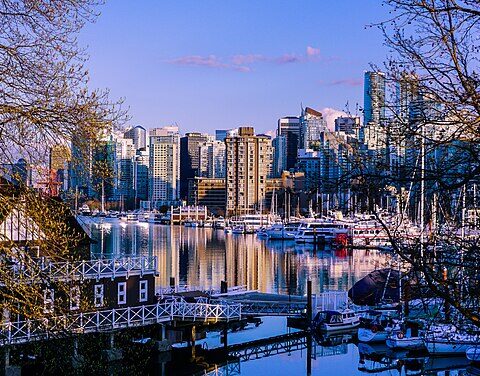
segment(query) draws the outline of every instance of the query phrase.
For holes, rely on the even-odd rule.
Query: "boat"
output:
[[[324,331],[338,331],[349,330],[357,328],[360,324],[360,319],[358,315],[352,309],[346,309],[342,311],[321,311],[317,313],[312,322],[313,327],[317,330]]]
[[[213,227],[216,229],[224,229],[226,225],[225,223],[225,219],[222,217],[218,217],[220,218],[215,219],[213,223]]]
[[[138,222],[138,216],[136,214],[132,213],[128,213],[126,216],[126,221],[129,222],[133,222],[131,223]]]
[[[231,232],[233,234],[245,234],[245,226],[239,225],[232,227]]]
[[[225,229],[224,230],[225,234],[232,234],[233,232],[233,231],[232,227],[228,226],[227,226],[223,228]]]
[[[476,362],[480,362],[480,344],[478,344],[478,345],[467,348],[466,353],[466,357],[471,361]]]
[[[433,355],[458,355],[465,354],[468,349],[480,344],[480,336],[479,334],[467,332],[465,329],[461,329],[452,324],[441,324],[439,325],[431,326],[425,336],[425,345],[429,353]]]
[[[291,240],[295,239],[295,235],[297,234],[297,230],[299,225],[298,223],[289,223],[285,224],[281,223],[277,223],[266,229],[266,234],[270,240]]]
[[[348,224],[324,219],[314,219],[301,222],[297,229],[297,233],[294,240],[298,243],[309,243],[313,244],[330,243],[337,241],[340,238],[344,238],[349,236],[349,228]]]
[[[257,237],[262,238],[268,238],[267,229],[264,227],[263,227],[259,229],[255,231],[255,232],[257,236]]]
[[[424,338],[425,332],[423,328],[423,323],[419,321],[406,320],[397,324],[389,334],[386,340],[386,345],[390,348],[395,349],[416,350],[420,350],[425,348]]]
[[[394,319],[390,315],[386,315],[382,312],[378,312],[378,313],[370,322],[364,323],[362,328],[361,326],[358,331],[358,340],[362,342],[384,342],[393,329],[395,324]]]
[[[151,213],[149,213],[147,220],[148,223],[158,224],[162,223],[163,215],[164,214],[153,212]]]

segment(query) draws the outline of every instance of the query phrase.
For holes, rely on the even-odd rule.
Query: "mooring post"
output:
[[[451,310],[449,302],[446,299],[444,304],[445,310],[445,320],[448,322],[450,322]],[[443,270],[443,280],[447,285],[448,275],[448,271],[446,267],[444,267]]]
[[[109,335],[109,347],[110,349],[114,349],[115,341],[113,340],[115,340],[114,336],[114,332],[111,332]]]
[[[10,347],[8,346],[7,345],[4,349],[4,358],[5,368],[9,367],[10,365]]]
[[[306,371],[307,376],[311,376],[312,368],[312,337],[309,331],[306,338],[307,342],[307,360],[306,358],[307,364],[307,373]]]
[[[307,305],[306,309],[307,319],[307,325],[309,328],[311,323],[312,317],[312,282],[313,281],[309,280],[307,282]]]
[[[196,356],[196,347],[195,343],[196,339],[196,329],[195,325],[192,325],[191,330],[191,354],[192,358],[195,358]]]
[[[170,286],[171,288],[175,288],[175,277],[170,277],[170,282],[169,280]]]

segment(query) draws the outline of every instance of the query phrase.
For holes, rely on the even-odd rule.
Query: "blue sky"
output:
[[[88,65],[92,88],[109,88],[113,97],[123,97],[130,110],[131,124],[150,128],[177,123],[182,132],[195,131],[207,132],[244,125],[253,125],[259,133],[274,129],[278,118],[287,115],[298,115],[301,104],[321,110],[327,108],[344,110],[347,100],[354,114],[356,101],[362,107],[363,97],[363,71],[369,68],[370,63],[381,64],[386,54],[381,34],[377,29],[364,26],[387,18],[387,11],[380,0],[314,0],[310,1],[254,0],[184,0],[168,1],[146,0],[110,0],[100,8],[101,14],[96,23],[85,27],[80,36],[80,43],[87,48],[90,58]]]

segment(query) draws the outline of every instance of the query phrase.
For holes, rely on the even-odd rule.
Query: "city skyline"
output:
[[[138,7],[124,1],[109,2],[100,8],[102,15],[95,24],[87,26],[80,36],[80,44],[86,47],[91,59],[87,62],[93,87],[109,87],[113,97],[124,97],[131,116],[128,126],[141,125],[147,129],[173,124],[177,124],[183,133],[197,131],[213,133],[215,129],[229,129],[244,125],[253,126],[260,133],[273,132],[280,117],[299,114],[301,105],[314,108],[323,113],[330,128],[347,103],[353,116],[356,112],[356,103],[362,108],[363,96],[363,72],[370,69],[370,63],[381,64],[385,56],[380,31],[365,26],[387,17],[374,1],[361,2],[345,1],[334,5],[303,1],[299,3],[276,2],[274,8],[271,2],[218,4],[211,2],[198,3],[186,1],[174,5],[145,1]]]

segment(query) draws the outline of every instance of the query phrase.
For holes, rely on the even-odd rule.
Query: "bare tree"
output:
[[[419,224],[420,234],[407,242],[399,227],[384,225],[391,236],[394,249],[425,284],[434,296],[443,298],[447,305],[453,306],[461,315],[480,327],[480,264],[479,230],[477,192],[480,170],[480,78],[479,74],[480,40],[480,3],[476,0],[386,0],[385,4],[390,7],[390,19],[377,25],[383,33],[391,54],[384,66],[387,81],[396,87],[395,94],[387,100],[387,116],[378,127],[379,132],[385,132],[381,168],[359,169],[364,180],[376,184],[377,191],[388,185],[398,192],[407,191],[407,198],[399,194],[400,207],[410,207],[409,215]],[[396,168],[392,168],[392,154],[401,161]]]

